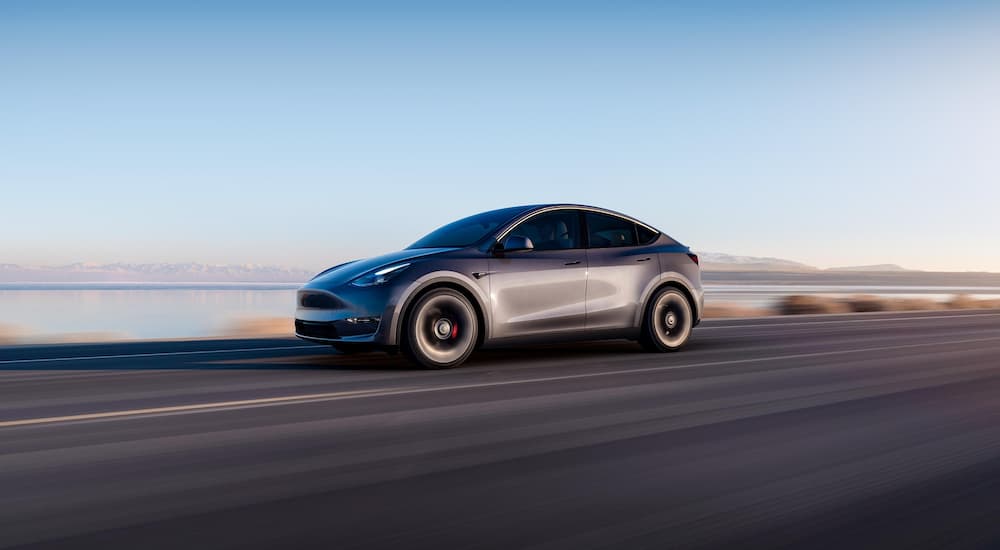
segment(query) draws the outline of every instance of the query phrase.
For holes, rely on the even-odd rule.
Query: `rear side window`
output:
[[[591,212],[586,212],[586,221],[588,230],[589,244],[590,248],[603,248],[633,246],[637,245],[636,236],[636,227],[633,222],[613,216]]]

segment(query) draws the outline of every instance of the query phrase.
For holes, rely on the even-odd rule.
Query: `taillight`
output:
[[[687,253],[688,257],[697,265],[700,265],[700,263],[698,255],[693,253]]]

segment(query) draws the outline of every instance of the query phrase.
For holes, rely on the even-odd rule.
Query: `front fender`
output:
[[[397,298],[396,303],[387,307],[387,314],[383,318],[391,319],[391,323],[386,334],[387,338],[387,345],[395,346],[400,344],[403,327],[404,316],[417,297],[428,288],[439,285],[459,287],[467,292],[473,299],[483,317],[483,326],[480,327],[485,341],[490,338],[491,316],[489,305],[488,291],[483,289],[478,282],[464,274],[454,271],[435,271],[422,276],[415,280],[402,291]]]

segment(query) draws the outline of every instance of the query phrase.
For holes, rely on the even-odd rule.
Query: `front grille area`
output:
[[[326,322],[295,320],[296,333],[300,336],[333,340],[356,336],[366,336],[374,333],[378,330],[380,322],[379,318],[368,318],[363,321],[346,320]]]
[[[295,320],[295,330],[298,335],[309,337],[327,339],[338,339],[339,335],[333,323],[329,322],[315,322]]]
[[[348,321],[338,321],[336,327],[338,332],[342,337],[351,336],[362,336],[371,334],[377,331],[379,324],[379,318],[371,318],[364,321],[358,321],[354,322]]]
[[[325,293],[315,292],[303,291],[299,293],[299,304],[302,308],[313,309],[338,309],[342,308],[341,302],[333,296]]]

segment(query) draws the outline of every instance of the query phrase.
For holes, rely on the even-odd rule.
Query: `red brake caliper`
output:
[[[458,325],[454,323],[451,331],[450,338],[453,339],[457,338],[458,332]]]

